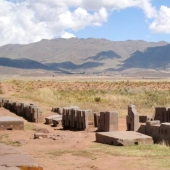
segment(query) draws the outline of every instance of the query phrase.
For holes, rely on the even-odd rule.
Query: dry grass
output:
[[[128,169],[131,169],[131,167],[136,167],[136,169],[140,169],[141,167],[139,166],[143,165],[143,169],[153,169],[157,170],[158,169],[165,170],[169,169],[170,164],[169,160],[170,156],[170,148],[164,145],[146,145],[126,146],[124,147],[107,145],[98,143],[94,143],[87,149],[82,149],[77,151],[73,150],[57,150],[47,154],[52,154],[54,158],[59,156],[60,157],[65,155],[66,154],[70,154],[70,156],[74,156],[83,157],[87,159],[95,160],[101,157],[101,154],[103,158],[105,156],[103,155],[108,155],[115,157],[121,156],[122,157],[128,157],[129,165]]]
[[[168,147],[164,145],[143,145],[129,146],[121,147],[113,146],[102,144],[96,143],[98,144],[92,145],[91,152],[92,153],[103,153],[108,154],[114,156],[124,156],[139,158],[136,163],[134,160],[134,165],[139,165],[143,164],[143,168],[147,170],[149,165],[150,167],[148,168],[155,169],[160,169],[162,170],[169,169],[170,165],[169,158],[170,160],[170,147]]]
[[[18,97],[31,99],[31,100],[40,102],[49,106],[54,107],[63,107],[72,105],[76,105],[83,109],[87,109],[90,108],[97,112],[98,111],[111,110],[109,111],[115,110],[119,112],[121,117],[122,116],[126,115],[128,105],[132,104],[136,105],[137,109],[140,114],[150,114],[154,112],[155,106],[166,106],[170,105],[170,97],[169,82],[164,81],[160,82],[148,82],[135,81],[103,82],[74,82],[50,81],[31,81],[15,80],[9,81],[16,90],[16,96]]]
[[[3,143],[9,145],[16,146],[17,147],[22,145],[18,142],[16,141],[14,141],[10,139],[9,138],[8,134],[3,134],[5,135],[0,135],[0,143]]]
[[[4,94],[3,93],[1,85],[1,81],[0,83],[0,94]]]

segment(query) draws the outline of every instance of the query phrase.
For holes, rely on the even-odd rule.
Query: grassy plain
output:
[[[72,105],[76,105],[83,109],[92,108],[95,112],[102,111],[111,111],[115,110],[119,112],[120,116],[125,116],[127,113],[127,106],[130,104],[134,104],[140,114],[144,115],[153,113],[156,106],[166,106],[170,105],[170,81],[108,81],[69,81],[45,80],[33,81],[15,80],[11,80],[7,82],[11,84],[17,92],[13,95],[21,98],[25,98],[40,102],[49,106],[54,107],[63,107]]]

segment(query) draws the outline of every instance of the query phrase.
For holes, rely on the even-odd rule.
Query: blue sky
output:
[[[135,40],[156,41],[165,41],[170,42],[170,0],[35,0],[37,1],[29,0],[0,0],[0,45],[11,44],[26,44],[39,41],[42,39],[52,39],[56,37],[68,38],[72,37],[85,38],[103,38],[115,41]]]

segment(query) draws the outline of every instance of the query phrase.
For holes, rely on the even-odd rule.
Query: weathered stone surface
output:
[[[154,120],[160,120],[161,123],[166,122],[170,122],[170,113],[168,109],[169,108],[163,107],[156,107],[155,109]]]
[[[32,122],[40,122],[42,114],[42,112],[41,108],[38,107],[33,104],[30,104],[20,103],[16,101],[14,102],[9,100],[3,99],[1,100],[0,101],[0,106],[2,106],[12,112],[18,115],[23,117],[29,121]]]
[[[0,130],[24,130],[24,124],[23,120],[18,119],[13,117],[5,116],[1,117],[0,118]]]
[[[160,138],[160,142],[161,142],[169,146],[170,144],[170,123],[162,123],[160,126],[159,132]]]
[[[5,167],[9,168],[19,167],[20,169],[27,170],[42,170],[42,169],[39,165],[31,156],[24,153],[18,148],[0,143],[0,167]],[[14,170],[19,170],[15,168]],[[11,170],[10,168],[9,170]]]
[[[152,137],[138,133],[139,132],[129,131],[116,131],[114,132],[97,132],[96,135],[96,141],[101,143],[113,145],[118,146],[123,146],[136,145],[153,144],[153,142]]]
[[[62,115],[63,111],[63,108],[59,107],[55,108],[51,108],[53,109],[50,111],[55,112],[59,114]]]
[[[135,105],[129,105],[128,108],[128,114],[126,118],[127,130],[130,131],[137,131],[139,127],[139,117],[138,113],[135,108]]]
[[[118,113],[116,112],[100,112],[100,116],[98,116],[98,131],[103,131],[107,132],[112,131],[117,131],[118,129]]]
[[[140,115],[139,118],[139,122],[142,123],[146,123],[148,121],[152,121],[153,119],[153,117],[151,115],[143,116]]]
[[[160,121],[158,120],[154,120],[156,121],[147,121],[146,124],[148,126],[155,126],[160,125]]]
[[[45,124],[49,124],[53,123],[52,120],[55,119],[61,119],[62,121],[62,116],[60,115],[52,115],[45,118]]]
[[[99,117],[100,117],[100,113],[94,113],[94,127],[98,127]]]
[[[55,127],[62,126],[62,118],[63,117],[59,118],[52,119],[53,125]]]
[[[70,128],[71,129],[84,130],[89,128],[93,126],[94,128],[94,114],[92,110],[91,109],[87,110],[82,110],[77,107],[77,106],[67,107],[63,108],[62,123],[63,127],[66,129]]]

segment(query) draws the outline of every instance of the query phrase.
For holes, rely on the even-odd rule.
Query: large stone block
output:
[[[155,109],[154,120],[160,120],[161,124],[163,122],[168,122],[169,121],[168,118],[168,108],[164,107],[156,107]]]
[[[52,120],[55,119],[61,119],[62,121],[62,116],[60,115],[52,115],[45,118],[45,124],[49,124],[53,123]]]
[[[24,124],[23,120],[18,119],[13,117],[9,117],[7,116],[5,117],[0,117],[0,130],[24,130]]]
[[[100,112],[100,115],[98,119],[98,131],[106,131],[104,132],[113,131],[117,131],[118,129],[118,113],[116,112]]]
[[[160,138],[160,142],[161,142],[169,146],[170,144],[170,123],[162,123],[160,126],[159,132]]]
[[[96,141],[100,143],[108,144],[118,146],[123,146],[136,145],[153,144],[153,142],[152,137],[138,133],[139,132],[129,131],[116,131],[114,132],[97,132],[96,135]]]
[[[105,112],[105,131],[107,132],[114,131],[118,131],[118,113],[116,112]]]

